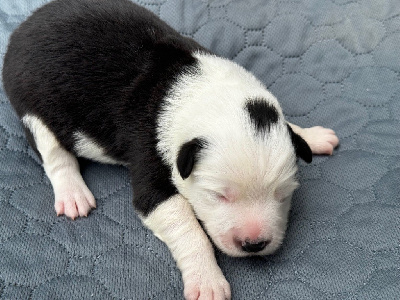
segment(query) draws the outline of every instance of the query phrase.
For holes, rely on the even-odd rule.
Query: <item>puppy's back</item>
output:
[[[3,77],[6,93],[20,117],[28,113],[38,116],[54,133],[67,150],[73,150],[74,143],[71,133],[82,130],[95,139],[102,146],[110,149],[114,157],[121,156],[128,146],[126,140],[118,140],[122,130],[134,132],[136,125],[142,127],[153,123],[161,101],[183,66],[196,64],[191,52],[201,48],[197,43],[180,35],[151,12],[127,0],[109,1],[79,0],[57,0],[46,5],[39,9],[30,17],[12,34],[4,62]]]
[[[129,85],[132,79],[144,72],[150,67],[155,45],[171,38],[179,40],[179,35],[163,22],[150,12],[126,0],[112,1],[72,0],[59,0],[50,3],[39,9],[29,18],[12,34],[5,60],[3,74],[5,89],[11,101],[29,99],[25,104],[32,103],[32,108],[36,106],[35,98],[41,96],[52,99],[54,95],[62,94],[64,100],[71,95],[70,100],[75,100],[77,96],[86,100],[114,96],[121,88]],[[29,96],[21,93],[29,89]],[[18,103],[12,103],[16,106],[19,114]]]

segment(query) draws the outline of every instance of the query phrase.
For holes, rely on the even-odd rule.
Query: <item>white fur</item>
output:
[[[142,217],[143,223],[152,230],[155,235],[167,244],[178,266],[181,271],[184,284],[184,293],[186,299],[198,299],[201,294],[201,299],[230,299],[230,289],[229,285],[217,264],[211,244],[198,222],[188,201],[181,195],[177,194],[161,204],[146,218]]]
[[[203,221],[208,233],[219,248],[230,255],[239,256],[249,255],[234,240],[245,240],[248,220],[256,220],[259,227],[259,235],[257,240],[273,240],[265,249],[256,254],[263,255],[271,253],[277,249],[281,243],[285,232],[291,196],[298,184],[294,178],[297,170],[295,153],[287,129],[282,111],[275,97],[251,74],[235,63],[212,55],[197,53],[195,55],[199,62],[201,71],[199,75],[181,76],[168,98],[158,123],[158,149],[165,161],[173,170],[173,181],[181,194],[189,200],[198,218]],[[280,121],[271,127],[270,132],[264,136],[258,135],[244,107],[247,100],[255,97],[264,99],[277,109]],[[181,145],[195,137],[204,137],[209,143],[190,177],[183,181],[176,167],[176,158]],[[227,189],[233,191],[237,197],[231,201],[220,201],[218,195],[224,195]]]
[[[106,155],[104,149],[99,145],[92,139],[83,133],[78,131],[73,134],[75,141],[74,149],[78,156],[104,163],[109,164],[122,164],[122,163]]]
[[[32,134],[34,138],[37,148],[41,155],[45,171],[52,184],[55,196],[55,208],[58,215],[65,214],[73,219],[78,216],[86,216],[92,208],[96,207],[95,199],[83,180],[79,170],[79,165],[76,158],[62,147],[54,135],[42,121],[38,117],[27,114],[22,119],[22,121]]]

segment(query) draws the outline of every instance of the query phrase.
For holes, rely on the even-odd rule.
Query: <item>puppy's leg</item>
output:
[[[309,128],[302,128],[294,124],[288,123],[294,132],[301,136],[307,143],[311,149],[313,154],[325,154],[332,155],[334,148],[339,144],[339,140],[335,133],[332,129],[325,128],[320,126],[317,126]]]
[[[230,299],[230,287],[218,265],[217,264],[212,246],[210,242],[197,220],[190,205],[184,197],[178,194],[171,197],[166,201],[162,203],[152,212],[146,217],[142,217],[143,223],[154,232],[157,237],[167,244],[176,262],[178,267],[181,271],[184,284],[184,294],[186,299]]]
[[[43,162],[43,166],[53,188],[55,196],[55,209],[58,216],[64,214],[74,220],[77,216],[86,216],[92,208],[96,207],[95,199],[83,180],[79,169],[79,165],[76,157],[62,147],[54,135],[40,119],[31,115],[25,115],[22,120],[24,124],[32,133],[37,150],[40,154]]]

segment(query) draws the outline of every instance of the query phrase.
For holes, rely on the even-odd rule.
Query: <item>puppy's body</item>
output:
[[[172,84],[180,74],[195,68],[196,62],[190,53],[201,48],[196,43],[182,37],[148,11],[128,1],[54,1],[40,9],[17,29],[11,38],[3,69],[5,90],[20,117],[31,115],[38,117],[49,129],[66,150],[77,155],[105,162],[115,161],[130,165],[135,186],[136,202],[142,213],[148,213],[153,206],[176,192],[170,180],[170,171],[156,151],[156,122],[162,101]],[[85,151],[86,139],[97,145],[101,154]],[[141,201],[141,191],[148,197],[153,194],[151,200]],[[153,189],[161,189],[164,195],[161,199]],[[136,181],[144,181],[145,177],[148,182],[138,185]],[[143,184],[155,185],[141,188]]]
[[[278,248],[284,236],[292,192],[296,187],[296,155],[307,161],[312,160],[308,141],[313,152],[330,153],[338,141],[332,131],[320,128],[304,130],[296,126],[287,124],[277,101],[256,78],[236,64],[215,56],[192,40],[181,36],[153,14],[129,1],[57,0],[39,9],[13,33],[5,59],[3,73],[4,85],[10,100],[26,128],[28,138],[42,159],[45,170],[53,185],[56,212],[73,218],[86,215],[95,205],[95,200],[80,175],[76,155],[106,163],[124,164],[129,168],[135,193],[134,205],[145,224],[168,245],[182,272],[186,298],[230,298],[229,286],[216,263],[210,242],[196,220],[200,219],[215,244],[226,253],[236,256],[270,254]]]

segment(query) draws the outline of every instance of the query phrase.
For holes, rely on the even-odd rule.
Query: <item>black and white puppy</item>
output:
[[[126,0],[103,1],[97,0],[56,0],[39,9],[12,34],[4,62],[3,76],[6,93],[24,125],[30,143],[40,156],[54,190],[56,213],[74,219],[79,216],[86,216],[97,203],[82,178],[76,157],[83,157],[105,163],[123,164],[129,168],[134,192],[133,204],[144,224],[168,245],[182,273],[186,299],[230,299],[230,288],[215,260],[211,243],[197,220],[202,222],[207,233],[218,248],[231,256],[265,255],[274,252],[280,245],[284,237],[292,193],[299,186],[296,177],[296,156],[310,163],[313,153],[331,154],[339,139],[332,130],[319,127],[304,129],[286,122],[277,100],[256,78],[237,64],[214,55],[191,39],[183,37],[152,13]]]

